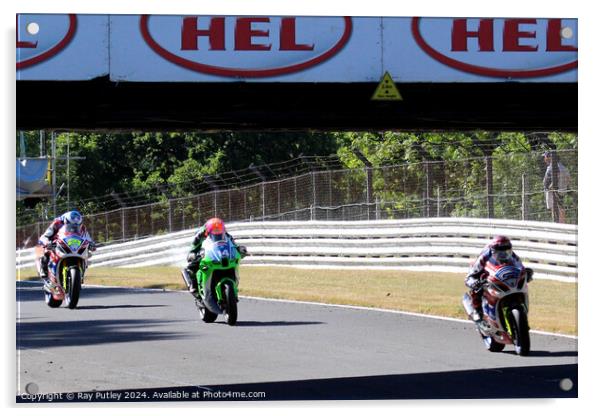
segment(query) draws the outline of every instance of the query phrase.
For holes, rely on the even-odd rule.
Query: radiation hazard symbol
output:
[[[403,100],[403,99],[389,73],[385,72],[378,86],[371,99],[374,100],[395,100],[399,101]]]

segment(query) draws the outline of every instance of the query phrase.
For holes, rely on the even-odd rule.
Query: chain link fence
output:
[[[222,190],[215,190],[184,198],[168,199],[160,202],[86,215],[86,224],[93,238],[100,243],[129,240],[198,227],[208,218],[218,216],[226,221],[359,220],[435,217],[458,217],[491,218],[577,223],[578,190],[577,150],[556,151],[555,158],[571,173],[566,190],[544,191],[543,179],[547,167],[539,152],[506,154],[450,161],[431,161],[390,166],[314,171],[292,177]],[[17,227],[17,248],[31,247],[48,225],[45,221]],[[558,189],[556,177],[551,189]]]

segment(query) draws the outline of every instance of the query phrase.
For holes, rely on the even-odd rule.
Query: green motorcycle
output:
[[[218,315],[223,314],[227,323],[232,326],[236,324],[238,315],[237,307],[238,297],[238,267],[242,256],[237,247],[224,235],[216,236],[210,234],[207,239],[203,242],[200,254],[201,259],[196,277],[199,297],[195,301],[199,311],[201,319],[205,322],[210,323],[215,321]]]

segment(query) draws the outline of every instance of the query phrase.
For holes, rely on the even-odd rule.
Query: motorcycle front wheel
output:
[[[81,287],[81,275],[80,271],[78,267],[71,267],[68,271],[67,287],[65,289],[65,300],[67,305],[69,309],[75,309],[78,303]]]
[[[511,312],[513,323],[512,321],[513,329],[513,339],[516,353],[521,356],[527,356],[530,352],[530,340],[528,323],[527,316],[523,308],[514,308]]]
[[[234,289],[231,283],[227,282],[224,285],[224,292],[226,303],[225,319],[229,326],[233,326],[237,323],[237,303],[235,294]]]

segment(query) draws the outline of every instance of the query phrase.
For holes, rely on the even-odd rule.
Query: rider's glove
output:
[[[248,252],[246,246],[237,246],[238,250],[241,255],[242,259],[243,258],[248,255]]]
[[[531,282],[533,279],[533,273],[534,273],[533,269],[529,268],[525,268],[526,277],[527,279],[527,283]]]
[[[473,277],[468,277],[465,282],[466,286],[473,291],[476,291],[480,289],[482,285],[482,281],[480,279]]]
[[[189,252],[187,256],[187,261],[190,263],[196,260],[197,257],[197,253],[193,252]]]

